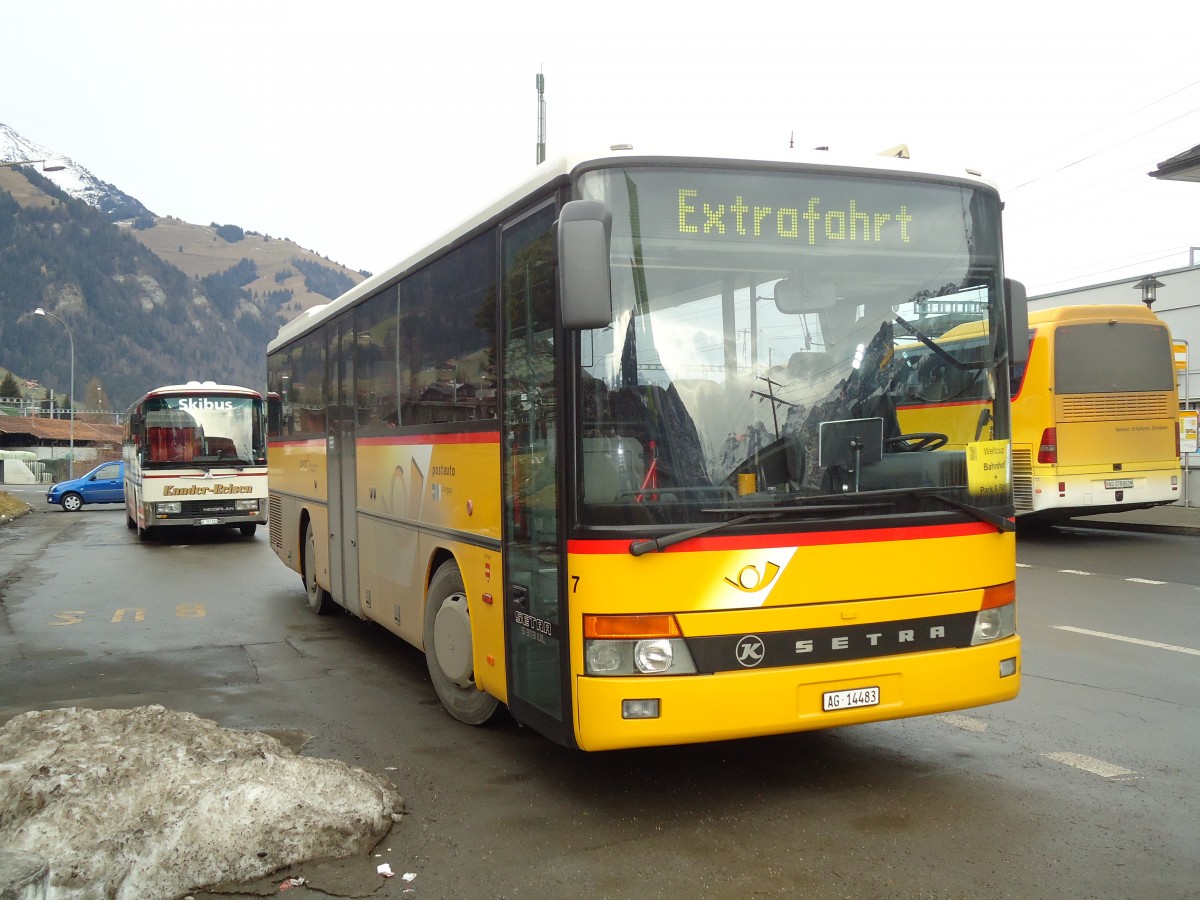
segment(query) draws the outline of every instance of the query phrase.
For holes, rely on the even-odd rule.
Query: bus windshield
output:
[[[261,400],[245,397],[201,396],[166,396],[147,398],[144,409],[145,463],[147,467],[187,464],[250,465],[265,463],[265,438],[262,427]]]
[[[947,510],[946,500],[1011,512],[1011,488],[976,496],[969,490],[965,457],[968,443],[1008,439],[1006,352],[1002,310],[997,198],[972,186],[895,178],[709,168],[677,169],[631,167],[588,172],[579,179],[581,196],[603,201],[612,212],[612,325],[581,333],[575,372],[579,515],[582,526],[704,523],[763,506],[830,519]],[[943,410],[907,423],[899,410],[914,403]],[[974,340],[938,341],[950,330],[973,332]]]

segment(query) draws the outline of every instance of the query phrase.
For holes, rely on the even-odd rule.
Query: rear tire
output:
[[[305,540],[303,547],[303,576],[310,609],[317,615],[330,615],[338,609],[329,592],[319,586],[316,580],[316,556],[315,537],[310,523],[306,528]]]
[[[473,668],[473,644],[468,606],[463,579],[456,563],[448,562],[440,566],[430,583],[424,623],[424,647],[428,669],[436,692],[445,709],[456,719],[470,725],[482,725],[496,717],[500,701],[476,687]]]

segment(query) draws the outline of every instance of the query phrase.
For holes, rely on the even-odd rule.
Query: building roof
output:
[[[41,418],[26,416],[0,416],[0,434],[9,435],[29,435],[33,442],[42,441],[69,441],[71,437],[71,420],[67,418]],[[106,425],[92,424],[76,419],[74,423],[74,439],[77,444],[121,443],[123,439],[123,428],[118,425]]]
[[[1200,144],[1159,163],[1156,170],[1147,173],[1152,177],[1168,180],[1189,181],[1200,181]]]

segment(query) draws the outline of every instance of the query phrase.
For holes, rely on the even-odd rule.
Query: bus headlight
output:
[[[235,501],[235,509],[240,512],[252,512],[257,513],[260,509],[260,500],[256,499],[240,499]]]
[[[590,675],[603,675],[607,676],[695,674],[697,669],[683,639],[615,640],[585,640],[585,674]]]
[[[980,610],[977,615],[971,645],[975,646],[1011,636],[1016,633],[1016,602],[999,607]]]
[[[156,512],[159,514],[180,514],[182,507],[180,501],[166,501],[156,503]]]
[[[584,666],[586,674],[610,676],[695,674],[696,667],[673,615],[584,615]]]

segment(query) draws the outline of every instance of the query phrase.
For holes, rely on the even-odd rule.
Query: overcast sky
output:
[[[1146,5],[1049,2],[759,2],[506,2],[400,3],[363,0],[213,0],[187,4],[145,0],[60,0],[54,4],[14,3],[4,11],[0,121],[87,168],[162,214],[201,224],[217,221],[292,240],[353,268],[380,272],[525,178],[535,163],[537,128],[536,74],[545,73],[549,154],[618,142],[702,148],[713,141],[776,152],[789,146],[869,154],[905,142],[915,160],[975,168],[998,184],[1006,201],[1007,268],[1035,294],[1183,267],[1200,239],[1200,184],[1159,181],[1146,176],[1161,161],[1200,143],[1200,55],[1194,10],[1165,18]]]

